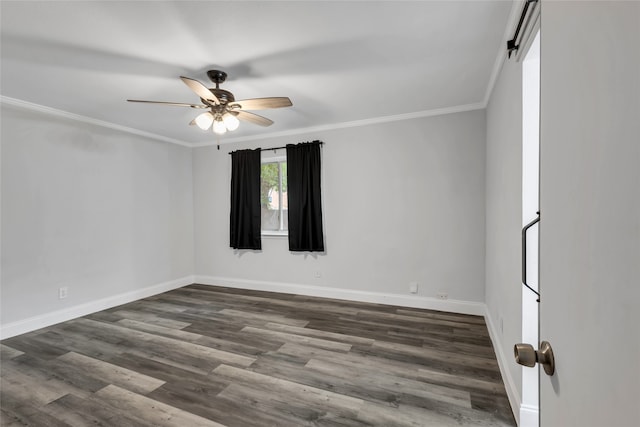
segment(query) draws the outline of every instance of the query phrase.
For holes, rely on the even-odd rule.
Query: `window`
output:
[[[272,158],[263,160],[261,167],[260,191],[261,201],[261,230],[262,234],[280,235],[287,235],[288,225],[287,173],[287,167],[286,158]]]
[[[277,156],[275,151],[282,147],[269,149],[273,154],[259,148],[231,151],[230,247],[239,250],[261,250],[262,236],[282,236],[287,238],[290,252],[325,252],[322,221],[321,178],[321,140],[297,144],[286,144],[286,156]]]

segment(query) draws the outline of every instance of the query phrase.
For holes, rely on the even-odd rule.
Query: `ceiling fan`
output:
[[[227,78],[227,74],[219,70],[208,70],[207,75],[216,86],[215,88],[208,88],[197,80],[182,76],[180,78],[190,89],[200,97],[201,104],[193,104],[173,102],[137,100],[130,99],[126,101],[131,102],[147,103],[174,106],[181,106],[207,110],[193,119],[189,124],[198,126],[201,130],[207,130],[212,127],[214,132],[219,135],[237,129],[241,120],[264,126],[272,125],[273,121],[265,117],[250,112],[245,110],[259,110],[292,106],[291,100],[287,97],[278,97],[256,98],[241,100],[236,100],[232,93],[219,87]]]

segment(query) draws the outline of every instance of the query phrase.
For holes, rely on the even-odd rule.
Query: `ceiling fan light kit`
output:
[[[189,123],[205,131],[212,129],[214,133],[221,135],[238,128],[241,120],[253,123],[262,126],[269,126],[274,123],[270,119],[245,110],[259,110],[292,106],[291,100],[287,97],[278,97],[256,98],[236,101],[233,93],[218,87],[226,80],[227,75],[224,71],[216,70],[208,70],[207,75],[216,86],[215,88],[208,88],[197,80],[182,76],[179,78],[199,97],[202,104],[192,104],[160,101],[126,100],[129,102],[150,103],[162,105],[183,106],[198,109],[209,109],[205,112],[200,114]]]
[[[226,125],[224,123],[220,118],[216,118],[213,123],[213,132],[219,135],[226,133],[227,131]]]
[[[205,131],[209,129],[214,121],[214,117],[211,113],[207,112],[199,115],[194,119],[196,125],[201,129]]]
[[[239,121],[233,114],[229,113],[228,113],[223,116],[223,121],[227,129],[227,130],[232,131],[236,130],[239,126]]]

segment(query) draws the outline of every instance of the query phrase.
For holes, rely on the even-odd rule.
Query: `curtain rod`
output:
[[[285,146],[279,146],[281,147],[263,148],[259,148],[260,151],[268,151],[275,150],[284,149],[287,147]],[[321,145],[324,145],[324,142],[317,140],[313,140],[315,141],[307,142],[308,143],[317,143]],[[230,156],[233,152],[233,151],[228,153]]]
[[[517,51],[521,45],[516,44],[518,36],[530,5],[539,1],[537,0],[526,0],[525,4],[522,11],[519,22],[516,28],[515,33],[512,39],[507,42],[508,59],[510,57],[513,51]]]

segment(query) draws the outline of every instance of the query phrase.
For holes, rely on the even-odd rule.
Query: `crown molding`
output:
[[[384,116],[359,120],[314,126],[264,134],[224,139],[219,142],[204,142],[191,144],[192,147],[202,147],[220,145],[228,143],[252,141],[270,138],[288,136],[356,127],[399,121],[457,113],[482,109],[486,107],[486,103],[475,103],[465,105],[407,113],[396,115]]]
[[[315,126],[294,129],[270,133],[231,138],[213,142],[211,141],[196,143],[189,143],[179,140],[120,125],[83,116],[57,109],[5,96],[0,94],[0,103],[10,105],[29,110],[77,121],[120,131],[182,146],[192,148],[221,145],[229,143],[250,141],[318,132],[364,126],[436,116],[482,109],[486,108],[486,102],[469,104],[457,106],[393,115]]]
[[[72,120],[119,131],[160,141],[171,143],[187,147],[192,147],[193,145],[184,141],[179,140],[155,134],[137,129],[99,120],[92,118],[45,106],[13,98],[2,95],[0,95],[0,103],[42,113]]]

